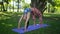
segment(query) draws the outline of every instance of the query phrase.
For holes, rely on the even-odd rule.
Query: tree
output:
[[[4,0],[0,2],[0,6],[1,5],[3,10],[0,11],[7,11],[7,9],[5,9],[4,4],[5,1],[8,5],[9,4],[8,0]]]
[[[35,3],[35,7],[40,10],[43,15],[43,12],[48,8],[46,6],[47,2],[46,1],[48,0],[31,0],[31,4],[34,5]]]
[[[53,6],[51,7],[48,8],[49,10],[50,12],[54,13],[56,9],[55,7],[56,7],[60,6],[60,0],[48,0],[48,3],[51,3],[49,4]],[[49,8],[53,9],[51,11]]]

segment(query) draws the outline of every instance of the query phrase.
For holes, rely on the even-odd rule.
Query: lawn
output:
[[[33,31],[27,32],[24,34],[60,34],[60,14],[56,14],[48,13],[44,13],[43,18],[43,23],[51,25],[49,27],[43,28],[38,29]],[[17,24],[20,17],[22,13],[18,13],[8,12],[0,12],[0,34],[19,34],[17,32],[13,32],[12,30],[13,28],[17,28]],[[34,24],[33,23],[32,19],[30,19],[30,25]],[[21,25],[24,26],[23,20]],[[38,21],[38,17],[36,23],[38,23],[39,19]]]

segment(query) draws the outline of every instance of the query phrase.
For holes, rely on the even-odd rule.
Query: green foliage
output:
[[[26,3],[25,4],[25,0],[21,0],[21,1],[23,4],[23,6],[22,6],[24,9],[30,7],[30,5]]]
[[[23,9],[24,8],[29,8],[30,7],[29,4],[24,3]]]
[[[48,0],[49,3],[53,5],[51,6],[60,6],[60,0]]]
[[[11,2],[13,0],[8,0],[8,2]]]
[[[55,0],[56,6],[60,6],[60,0]]]
[[[24,0],[20,0],[24,3],[26,2]]]
[[[51,6],[55,6],[56,5],[55,1],[49,0],[47,1],[51,4],[53,5]]]
[[[60,6],[60,0],[48,0],[48,3],[50,3],[50,11],[53,12],[57,12],[57,8],[56,7]],[[48,8],[48,7],[47,6],[47,8]]]

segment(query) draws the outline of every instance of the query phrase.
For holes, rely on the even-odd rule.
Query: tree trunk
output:
[[[34,4],[36,8],[40,10],[43,15],[43,12],[47,9],[45,7],[47,3],[46,0],[31,0],[32,8]]]

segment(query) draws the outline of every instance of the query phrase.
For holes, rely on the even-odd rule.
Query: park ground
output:
[[[44,13],[43,16],[43,23],[45,24],[49,24],[50,26],[45,28],[41,28],[33,31],[27,32],[24,34],[60,34],[60,14],[56,13]],[[12,30],[13,28],[17,28],[18,21],[22,13],[17,13],[19,12],[15,13],[17,12],[0,12],[0,34],[19,34],[17,32],[13,32]],[[30,19],[30,25],[34,24],[33,23],[32,19]],[[21,26],[24,26],[23,20]],[[38,21],[38,17],[36,23],[38,23],[39,19]]]

